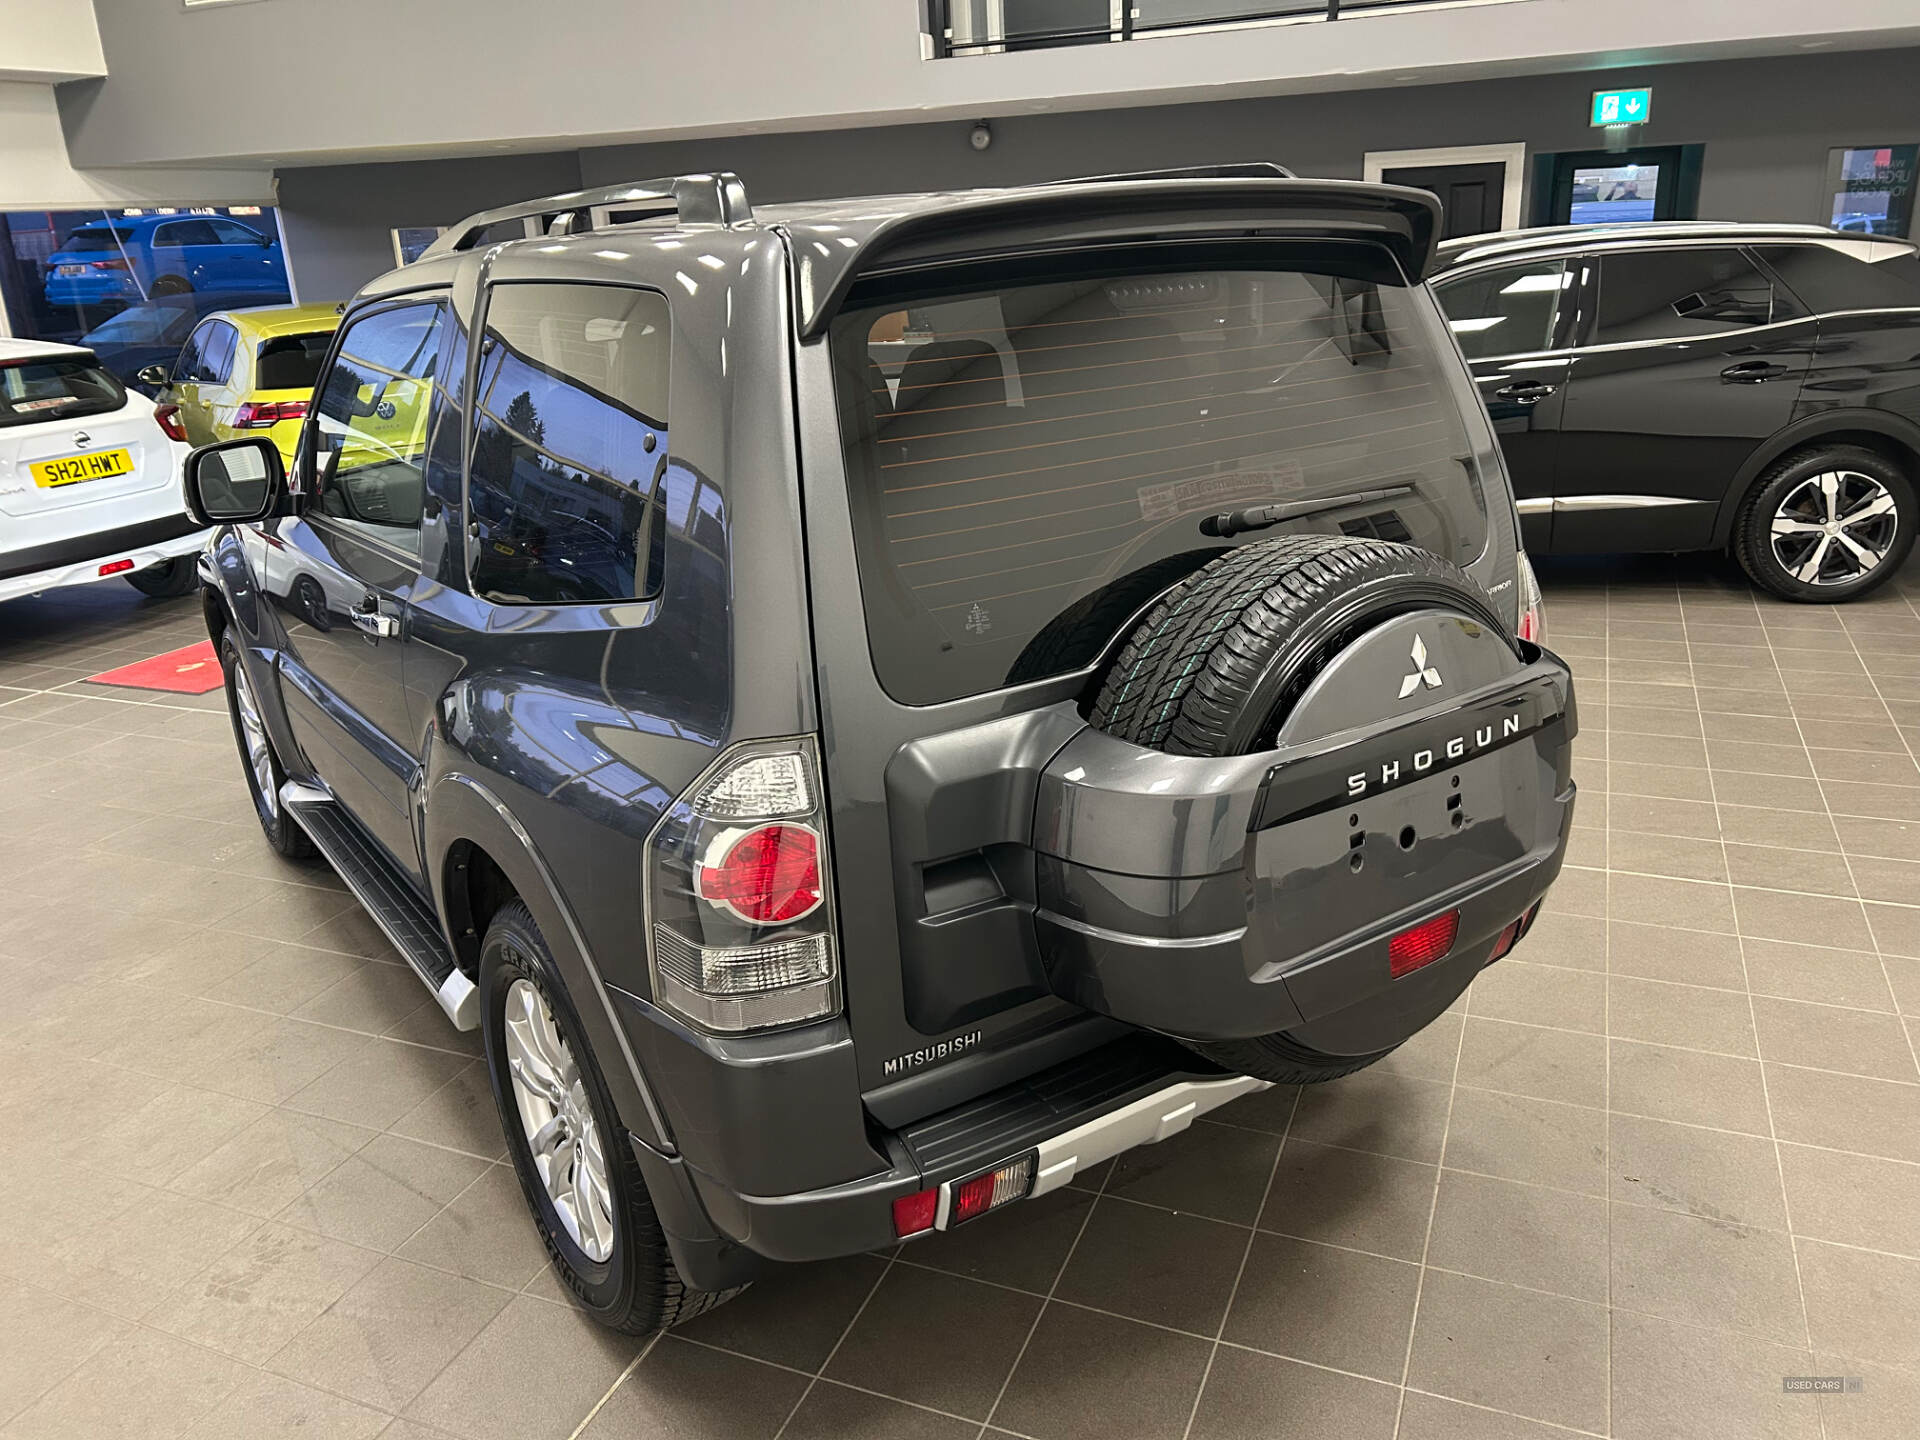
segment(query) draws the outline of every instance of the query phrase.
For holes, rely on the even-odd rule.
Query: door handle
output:
[[[1728,366],[1719,373],[1726,383],[1755,384],[1783,377],[1790,373],[1790,367],[1782,364],[1760,361],[1748,361]]]
[[[1555,393],[1558,387],[1541,381],[1522,381],[1507,385],[1493,392],[1495,397],[1524,405],[1536,404]]]
[[[377,598],[369,596],[362,606],[350,611],[350,619],[354,625],[368,635],[377,639],[397,637],[400,628],[398,618],[379,611]]]

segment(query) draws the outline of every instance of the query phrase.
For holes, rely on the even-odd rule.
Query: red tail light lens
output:
[[[103,577],[127,572],[134,570],[134,561],[129,558],[103,564],[99,567],[98,574]]]
[[[237,429],[267,428],[282,421],[303,419],[308,412],[309,402],[305,400],[274,402],[246,402],[237,408],[232,424]]]
[[[109,259],[90,262],[90,268],[100,271],[126,271],[130,269],[128,262],[122,258]]]
[[[701,897],[756,925],[790,923],[811,914],[822,902],[818,835],[806,825],[784,823],[763,825],[737,836],[720,838],[725,851],[716,862],[699,866],[698,891]]]
[[[189,438],[180,420],[180,406],[167,403],[155,406],[154,417],[159,427],[171,441],[184,442]]]
[[[1499,934],[1488,960],[1489,964],[1504,958],[1512,949],[1517,941],[1521,926],[1521,921],[1517,919],[1509,923]]]
[[[1396,979],[1443,958],[1451,951],[1457,937],[1460,913],[1455,909],[1393,936],[1389,942],[1389,967],[1391,977]]]
[[[896,1198],[892,1203],[893,1222],[897,1237],[902,1239],[933,1229],[937,1217],[939,1193],[937,1187]]]

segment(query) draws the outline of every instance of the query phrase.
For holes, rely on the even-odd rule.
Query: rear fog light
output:
[[[129,558],[103,564],[99,567],[98,574],[102,577],[126,572],[134,569],[134,561]]]
[[[1457,936],[1459,921],[1459,910],[1453,910],[1417,925],[1392,937],[1389,942],[1389,962],[1390,976],[1396,979],[1441,959],[1450,953]]]
[[[897,1237],[902,1239],[932,1230],[937,1216],[939,1192],[935,1187],[897,1198],[892,1202],[893,1222]]]

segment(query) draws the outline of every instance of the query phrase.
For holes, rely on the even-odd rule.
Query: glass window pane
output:
[[[343,337],[340,354],[324,380],[317,412],[316,505],[319,512],[399,548],[416,551],[424,494],[423,466],[437,391],[434,379],[444,312],[438,304],[413,304],[380,311],[352,323]]]
[[[115,410],[125,403],[126,394],[114,377],[87,359],[59,357],[0,366],[0,427],[68,419]]]
[[[1463,564],[1481,553],[1487,528],[1478,461],[1462,415],[1472,393],[1455,390],[1440,317],[1424,289],[1351,273],[1208,269],[1024,282],[845,311],[834,321],[835,372],[869,638],[880,681],[896,699],[923,705],[1065,672],[1089,662],[1142,603],[1223,548],[1199,529],[1202,517],[1245,506],[1347,497],[1280,527],[1249,532],[1255,542],[1289,530],[1405,540]]]
[[[473,547],[472,579],[475,592],[499,603],[542,604],[635,599],[651,592],[660,480],[666,465],[670,323],[666,299],[656,292],[623,287],[564,284],[502,284],[490,291],[469,491],[470,521],[479,528]]]
[[[1469,359],[1515,354],[1548,348],[1551,344],[1558,300],[1574,277],[1563,261],[1551,260],[1479,273],[1436,286],[1436,292],[1462,350]]]
[[[1845,149],[1833,152],[1833,171],[1837,172],[1831,195],[1830,223],[1835,229],[1853,233],[1900,236],[1910,234],[1916,182],[1916,170],[1920,168],[1920,145],[1909,144]]]
[[[1661,167],[1657,164],[1624,164],[1616,166],[1589,166],[1575,169],[1571,199],[1570,223],[1578,225],[1653,221]]]
[[[1600,257],[1600,288],[1594,344],[1706,335],[1768,323],[1774,316],[1771,283],[1741,250],[1729,247],[1611,252]]]

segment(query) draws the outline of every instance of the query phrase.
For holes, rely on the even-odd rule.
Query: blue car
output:
[[[284,257],[278,239],[230,218],[216,215],[160,215],[103,219],[78,226],[49,261],[44,293],[49,304],[60,307],[135,304],[154,297],[201,292],[287,292]]]

